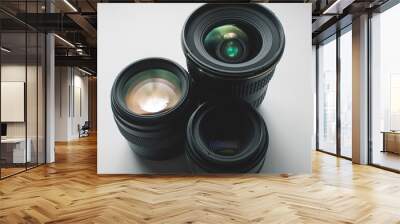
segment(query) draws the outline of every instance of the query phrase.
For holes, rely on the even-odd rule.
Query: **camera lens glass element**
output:
[[[191,79],[189,74],[178,64],[169,60],[161,58],[147,58],[134,62],[121,71],[115,80],[111,92],[111,107],[113,111],[115,121],[121,133],[125,138],[133,151],[137,154],[147,159],[154,160],[162,160],[171,158],[183,152],[182,146],[184,139],[186,123],[192,110],[193,99],[191,96]]]
[[[140,72],[128,80],[127,84],[128,88],[125,100],[127,107],[134,113],[140,115],[146,115],[153,114],[169,110],[178,104],[182,97],[182,89],[181,82],[176,75],[169,71],[164,69],[149,69]]]
[[[193,172],[206,173],[254,173],[259,172],[264,163],[269,141],[267,127],[261,115],[253,108],[248,104],[242,101],[226,102],[220,102],[215,101],[205,103],[199,106],[191,116],[188,122],[186,133],[186,148],[185,152]]]
[[[213,57],[218,60],[223,61],[227,63],[239,63],[248,60],[248,53],[251,48],[249,42],[249,37],[247,33],[242,29],[238,26],[233,24],[227,24],[213,28],[205,35],[204,42],[204,46],[208,53]]]
[[[200,137],[207,147],[213,152],[219,155],[226,156],[233,156],[241,153],[246,147],[251,139],[252,134],[253,132],[250,120],[246,116],[242,116],[237,113],[226,113],[222,116],[218,111],[212,111],[203,118],[203,120],[200,124],[200,133],[204,133]]]

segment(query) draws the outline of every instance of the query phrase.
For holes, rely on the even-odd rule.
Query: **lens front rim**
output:
[[[121,71],[118,75],[114,82],[111,92],[111,100],[114,113],[118,114],[122,119],[126,121],[133,120],[139,122],[155,122],[161,119],[167,119],[176,113],[176,111],[181,109],[183,104],[188,100],[188,96],[190,87],[190,79],[188,73],[179,65],[167,59],[163,58],[147,58],[145,59],[139,60],[130,64]],[[127,106],[125,100],[124,86],[126,82],[136,74],[142,71],[149,69],[153,69],[156,68],[167,70],[176,75],[177,78],[180,79],[182,86],[182,95],[178,103],[173,107],[167,110],[152,114],[148,114],[144,115],[137,114],[130,110]]]
[[[187,58],[191,60],[196,65],[209,73],[214,73],[220,76],[234,78],[258,75],[270,67],[274,67],[283,55],[285,44],[285,37],[282,25],[273,12],[266,8],[260,5],[252,3],[244,4],[206,4],[195,11],[186,21],[182,34],[182,45]],[[236,64],[226,63],[217,60],[207,53],[202,42],[203,37],[211,27],[222,23],[238,23],[247,24],[257,30],[261,36],[262,46],[258,54],[251,60]],[[268,41],[268,39],[273,39],[277,42]],[[275,34],[274,38],[268,38]]]

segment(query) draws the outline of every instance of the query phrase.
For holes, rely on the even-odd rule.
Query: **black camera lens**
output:
[[[258,4],[206,4],[195,11],[186,22],[182,34],[182,43],[189,71],[197,83],[197,91],[199,96],[203,96],[204,100],[217,97],[224,99],[238,98],[246,101],[254,106],[259,106],[265,97],[268,84],[274,72],[275,68],[283,54],[285,43],[285,38],[283,28],[277,17],[268,9]]]
[[[190,89],[190,79],[188,74],[184,69],[174,62],[165,59],[157,58],[148,58],[132,63],[121,72],[114,81],[111,94],[111,104],[116,123],[121,133],[128,141],[132,150],[139,155],[148,159],[158,160],[171,158],[181,152],[184,138],[185,126],[191,110]]]
[[[234,102],[230,103],[205,103],[198,107],[189,120],[186,132],[186,154],[189,164],[194,172],[205,173],[258,173],[262,167],[264,163],[269,141],[267,128],[263,119],[257,111],[248,104],[243,102]]]

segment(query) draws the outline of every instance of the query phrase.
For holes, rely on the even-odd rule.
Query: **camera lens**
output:
[[[186,132],[186,154],[189,164],[194,172],[207,173],[258,173],[263,166],[268,146],[268,132],[264,121],[257,111],[245,102],[232,102],[230,103],[207,103],[203,104],[194,112],[189,120]]]
[[[132,63],[121,72],[114,81],[111,94],[111,103],[115,121],[121,133],[127,140],[132,150],[139,155],[148,159],[159,160],[171,158],[181,152],[183,143],[185,126],[191,110],[190,89],[190,79],[188,73],[176,63],[165,59],[157,58],[148,58]]]
[[[182,43],[189,71],[197,83],[197,91],[199,96],[203,96],[203,100],[215,98],[216,96],[224,100],[235,98],[244,100],[254,106],[260,106],[266,94],[268,84],[273,75],[275,68],[283,54],[285,43],[285,38],[283,28],[277,17],[268,9],[258,4],[249,4],[206,4],[195,11],[187,20],[182,33]]]

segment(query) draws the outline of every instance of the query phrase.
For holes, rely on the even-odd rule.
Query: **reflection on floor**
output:
[[[400,170],[400,155],[398,154],[393,153],[389,152],[383,152],[376,150],[373,155],[373,164],[375,164],[393,169]]]
[[[0,171],[1,171],[1,175],[0,177],[3,178],[19,173],[26,170],[37,166],[37,164],[35,163],[27,163],[26,165],[24,164],[2,164],[3,167],[2,167]]]
[[[21,168],[17,167],[18,168],[1,168],[1,177],[3,178],[17,173],[25,170],[25,167]]]
[[[346,147],[342,147],[341,150],[341,155],[345,157],[352,158],[352,148]]]

